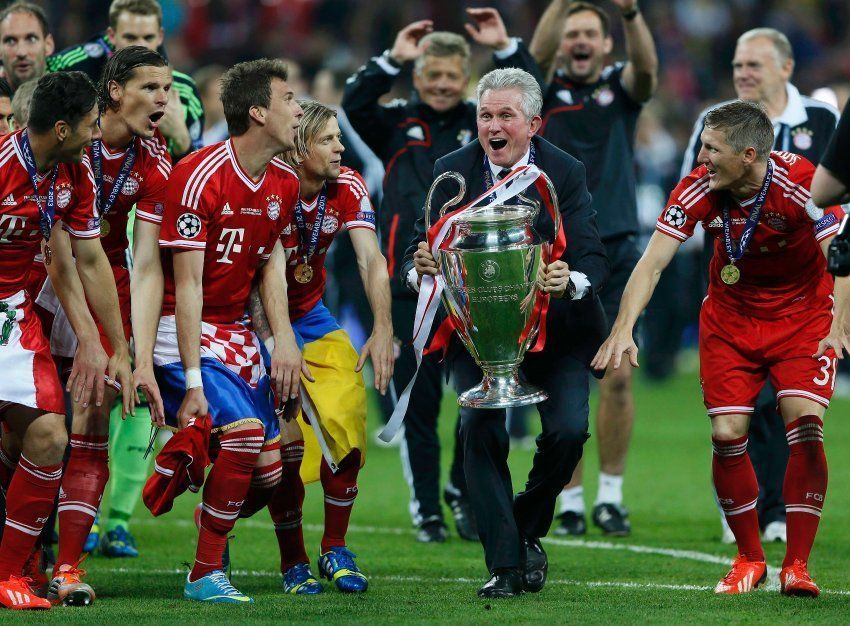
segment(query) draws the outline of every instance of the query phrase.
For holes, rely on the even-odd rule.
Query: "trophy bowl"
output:
[[[465,407],[495,409],[539,403],[548,397],[544,391],[519,379],[518,368],[538,331],[540,300],[546,296],[539,289],[546,242],[533,226],[541,204],[537,201],[518,193],[518,204],[496,204],[466,209],[457,216],[437,256],[437,265],[444,282],[442,302],[465,347],[483,372],[482,383],[458,395],[458,403]],[[426,202],[426,226],[430,227],[430,208],[431,192],[444,178],[454,178],[461,186],[461,193],[441,208],[440,215],[463,197],[465,184],[459,173],[448,172],[435,179]],[[558,207],[551,183],[547,180],[549,191]]]

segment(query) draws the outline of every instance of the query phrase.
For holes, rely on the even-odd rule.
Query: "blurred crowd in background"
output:
[[[396,0],[162,0],[167,53],[174,67],[193,75],[203,96],[206,113],[206,143],[221,140],[226,132],[216,82],[224,68],[238,61],[265,56],[286,58],[295,74],[290,81],[301,94],[338,106],[346,78],[370,57],[391,46],[398,30],[416,19],[432,19],[437,29],[463,33],[466,6],[492,6],[499,10],[511,35],[530,40],[536,24],[550,0],[502,0],[457,2],[442,0],[403,2]],[[737,37],[748,29],[766,25],[786,33],[793,47],[796,64],[792,81],[803,94],[818,96],[841,110],[850,95],[850,3],[846,0],[641,0],[641,8],[655,38],[660,62],[659,90],[642,113],[636,137],[636,166],[638,173],[638,205],[647,240],[652,231],[660,208],[679,177],[683,154],[696,117],[706,106],[734,97],[730,67]],[[660,380],[673,372],[680,347],[696,343],[696,320],[704,289],[700,257],[701,237],[691,239],[663,281],[648,311],[644,331],[644,373]],[[49,11],[58,49],[86,39],[103,24],[110,0],[48,0],[43,3]],[[473,71],[469,92],[492,63],[489,50],[473,46]],[[624,58],[621,20],[613,18],[614,58]],[[407,81],[400,80],[388,98],[409,96],[409,68]],[[327,299],[334,309],[343,306],[330,292]],[[353,295],[350,311],[355,312],[362,295]],[[356,328],[352,338],[358,343]]]

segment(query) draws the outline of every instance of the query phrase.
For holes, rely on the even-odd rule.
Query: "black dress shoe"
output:
[[[595,506],[593,510],[593,521],[595,525],[601,529],[606,536],[624,537],[631,535],[631,527],[628,516],[628,511],[621,505],[609,503],[600,503]]]
[[[434,520],[422,524],[419,528],[416,535],[416,541],[423,543],[444,543],[447,538],[447,529],[444,523],[440,520]]]
[[[451,493],[449,490],[444,490],[444,498],[446,502],[451,509],[458,534],[463,540],[479,542],[479,537],[475,518],[468,500],[465,496]]]
[[[521,572],[517,569],[502,569],[493,571],[490,579],[478,591],[478,596],[482,598],[507,598],[521,595],[523,592],[523,586]]]
[[[548,559],[539,539],[535,538],[523,538],[523,545],[525,552],[525,562],[522,579],[523,589],[528,592],[535,593],[541,591],[545,584],[548,571]]]
[[[560,521],[559,525],[555,528],[554,533],[557,536],[582,536],[586,534],[586,522],[584,514],[571,511],[567,511],[557,516]]]

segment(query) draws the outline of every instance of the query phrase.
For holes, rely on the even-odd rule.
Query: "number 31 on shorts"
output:
[[[823,375],[812,379],[816,385],[823,386],[830,384],[830,389],[834,391],[837,365],[837,358],[831,358],[827,356],[822,356],[818,359],[821,364],[820,372]]]

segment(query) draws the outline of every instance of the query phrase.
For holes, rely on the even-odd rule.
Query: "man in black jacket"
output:
[[[518,69],[496,69],[483,77],[478,86],[477,141],[437,161],[434,177],[446,171],[458,171],[468,183],[463,204],[477,197],[516,166],[532,164],[550,176],[556,190],[567,246],[563,256],[546,266],[542,289],[552,296],[546,325],[547,339],[543,351],[527,354],[520,369],[527,380],[548,392],[549,398],[538,405],[543,427],[525,490],[514,498],[507,460],[509,447],[504,410],[461,409],[461,436],[464,448],[464,470],[491,579],[478,591],[480,597],[507,597],[543,589],[548,563],[539,539],[549,531],[557,497],[580,460],[588,426],[589,362],[604,338],[606,325],[598,293],[611,271],[598,233],[583,164],[536,135],[541,123],[542,92],[533,75]],[[437,266],[425,240],[424,216],[416,223],[416,236],[406,254],[401,271],[414,291],[425,274],[437,274]],[[448,357],[458,392],[476,385],[483,375],[469,354],[454,339]],[[432,223],[453,190],[449,184],[436,190],[432,207]],[[541,211],[535,226],[542,235],[554,238],[552,220]]]
[[[475,104],[463,99],[470,79],[469,46],[459,34],[432,31],[433,25],[429,19],[410,24],[398,33],[392,48],[373,58],[349,80],[341,106],[358,134],[385,164],[384,195],[379,214],[379,230],[391,280],[394,327],[401,346],[390,395],[405,389],[417,366],[411,342],[416,299],[405,287],[398,270],[405,248],[413,235],[416,218],[420,217],[436,160],[475,139]],[[413,521],[420,528],[417,539],[424,542],[445,542],[446,531],[439,499],[440,452],[437,425],[444,377],[438,355],[425,356],[413,393],[417,401],[409,406],[401,452],[410,486]],[[476,43],[492,48],[501,63],[525,68],[534,64],[525,46],[509,37],[498,12],[492,9],[467,9],[475,25],[467,25],[467,31]],[[460,445],[456,439],[455,452],[445,498],[453,512],[459,535],[473,542],[478,536],[466,502]],[[409,100],[397,100],[382,106],[378,100],[391,89],[404,63],[414,62],[413,80],[415,90]]]

